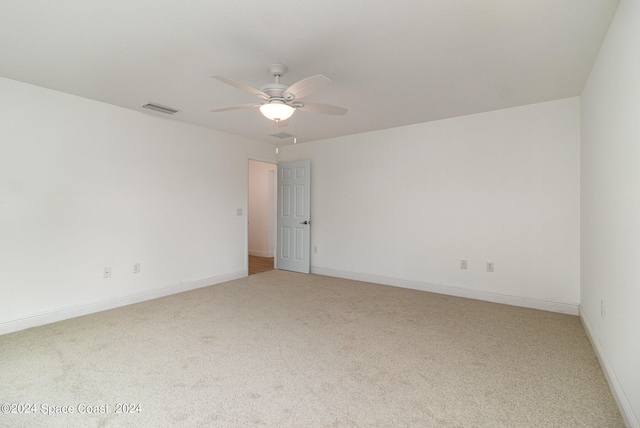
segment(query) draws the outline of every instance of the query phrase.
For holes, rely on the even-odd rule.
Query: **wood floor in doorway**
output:
[[[263,272],[274,270],[274,258],[269,258],[254,256],[249,255],[249,259],[248,266],[249,275],[251,275]]]

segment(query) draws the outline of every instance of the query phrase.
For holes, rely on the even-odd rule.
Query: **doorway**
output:
[[[276,219],[277,197],[276,186],[277,164],[260,161],[249,159],[248,214],[248,274],[250,275],[275,269],[274,257],[276,250]]]

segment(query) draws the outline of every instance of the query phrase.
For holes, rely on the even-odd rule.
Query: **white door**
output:
[[[280,269],[304,273],[310,273],[310,161],[297,161],[297,162],[278,163],[278,207],[277,216],[278,244],[276,266]]]

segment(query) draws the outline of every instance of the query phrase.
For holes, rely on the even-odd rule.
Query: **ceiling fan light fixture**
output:
[[[277,121],[285,120],[291,117],[296,109],[288,105],[281,101],[275,100],[269,103],[261,105],[260,108],[261,113],[270,120]]]

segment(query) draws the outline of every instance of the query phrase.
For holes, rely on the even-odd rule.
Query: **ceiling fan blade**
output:
[[[221,112],[235,110],[247,108],[258,107],[262,104],[243,104],[245,105],[240,105],[229,107],[219,109],[211,110],[209,111],[212,112]]]
[[[330,105],[314,103],[304,103],[301,107],[297,107],[298,110],[305,111],[313,113],[327,114],[334,115],[343,115],[347,113],[348,109],[340,107]]]
[[[319,74],[303,79],[293,84],[286,89],[284,93],[284,98],[291,98],[287,96],[292,94],[294,98],[290,99],[299,99],[304,97],[318,90],[323,86],[331,82],[331,80],[321,74]]]
[[[264,99],[269,99],[269,96],[263,92],[257,89],[240,82],[218,75],[212,75],[212,77],[222,82],[254,95],[256,95]]]

